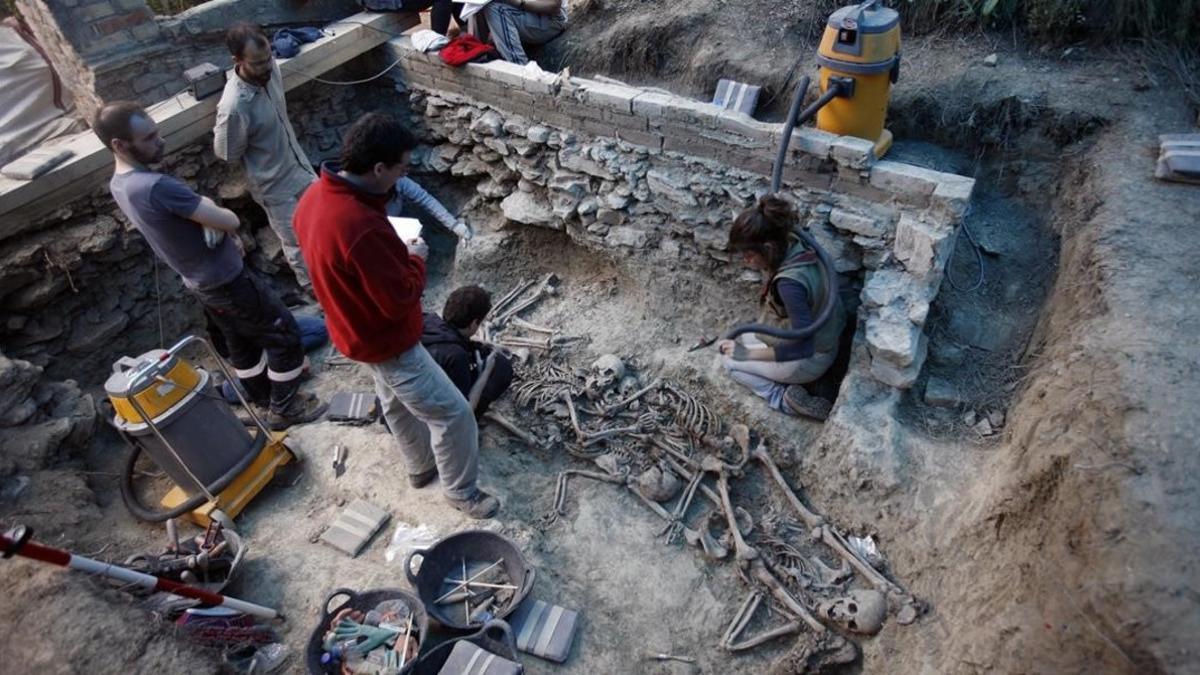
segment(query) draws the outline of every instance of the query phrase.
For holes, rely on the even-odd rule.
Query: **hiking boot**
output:
[[[297,393],[285,409],[281,411],[271,410],[268,416],[267,424],[272,431],[282,431],[292,426],[315,421],[326,411],[327,405],[312,395]]]
[[[491,518],[498,512],[500,505],[499,501],[494,497],[481,490],[477,490],[472,497],[464,499],[447,498],[448,502],[457,510],[471,518],[480,520]]]
[[[806,417],[821,421],[826,420],[831,410],[832,403],[826,399],[809,394],[801,385],[789,385],[785,391],[783,399],[788,408],[797,415]]]
[[[408,479],[410,486],[416,489],[424,487],[432,482],[438,475],[438,469],[435,467],[427,471],[415,474],[409,474]]]

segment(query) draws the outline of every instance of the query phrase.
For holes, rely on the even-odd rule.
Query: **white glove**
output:
[[[422,238],[418,237],[404,242],[408,248],[410,254],[420,258],[423,260],[427,259],[429,251],[428,246]]]
[[[225,234],[223,231],[208,227],[204,227],[203,231],[205,242],[208,248],[214,249],[223,241]]]
[[[471,240],[474,234],[472,228],[464,221],[459,220],[450,230],[462,240],[465,241]]]

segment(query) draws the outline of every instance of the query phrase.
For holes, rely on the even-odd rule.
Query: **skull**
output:
[[[591,366],[591,373],[587,380],[586,385],[588,390],[597,394],[605,392],[622,378],[625,374],[625,365],[621,359],[611,354],[605,354],[596,359]]]
[[[638,477],[638,488],[642,495],[657,502],[666,502],[678,494],[681,488],[681,483],[672,471],[662,469],[658,464],[649,468]]]
[[[854,632],[867,635],[874,635],[880,631],[886,618],[887,606],[886,598],[881,592],[874,590],[852,590],[844,597],[824,601],[818,605],[818,615]]]
[[[619,382],[617,389],[619,394],[623,397],[628,396],[636,391],[639,385],[639,381],[637,377],[633,375],[625,375]]]

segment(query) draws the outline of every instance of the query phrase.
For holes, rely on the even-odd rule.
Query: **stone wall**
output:
[[[478,178],[477,192],[512,221],[563,230],[583,245],[698,266],[707,261],[728,261],[727,235],[732,216],[765,192],[782,125],[764,123],[693,100],[617,84],[560,76],[503,62],[449,68],[436,57],[414,50],[406,37],[388,42],[385,56],[402,60],[394,75],[399,87],[410,89],[414,119],[433,147],[415,159],[430,170]],[[926,356],[924,325],[973,189],[973,179],[875,158],[870,142],[807,128],[794,131],[782,191],[796,203],[804,223],[835,259],[839,272],[865,276],[859,320],[861,329],[854,367],[889,387],[905,389],[914,383]],[[716,274],[736,274],[735,266],[718,266]]]
[[[159,303],[161,297],[164,341],[169,344],[189,332],[204,328],[199,307],[183,288],[178,276],[163,264],[157,264],[144,241],[102,188],[85,198],[64,206],[30,231],[0,242],[0,353],[46,368],[49,377],[99,384],[115,357],[140,353],[159,344]],[[163,169],[243,216],[243,239],[250,264],[276,278],[282,289],[293,283],[273,232],[267,227],[260,209],[248,198],[240,168],[226,166],[212,155],[210,134],[202,140],[166,157]],[[377,102],[389,91],[357,92],[352,88],[309,83],[294,91],[289,98],[293,123],[313,162],[339,145],[341,133],[367,101]]]

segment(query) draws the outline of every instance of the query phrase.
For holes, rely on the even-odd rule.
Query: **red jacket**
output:
[[[422,331],[421,297],[425,284],[426,268],[423,260],[410,254],[387,220],[385,206],[391,195],[367,193],[337,175],[338,166],[326,163],[319,179],[306,190],[295,211],[293,225],[317,298],[325,312],[327,325],[334,345],[349,358],[360,362],[377,363],[397,356],[418,344]]]

